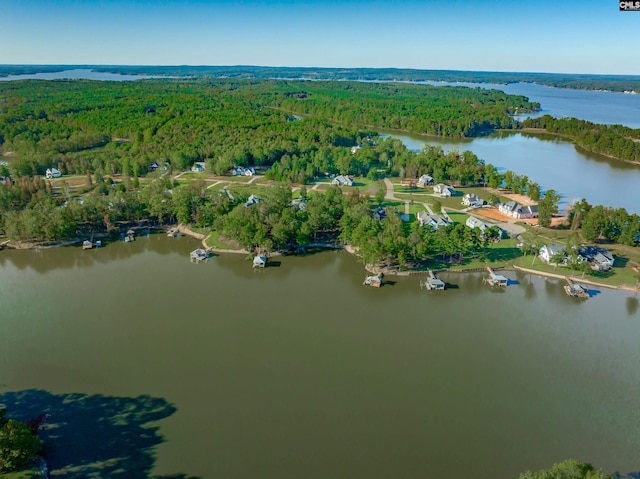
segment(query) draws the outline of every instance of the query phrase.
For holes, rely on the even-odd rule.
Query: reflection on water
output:
[[[49,449],[57,476],[67,477],[93,471],[94,461],[113,459],[127,477],[170,476],[187,472],[203,479],[259,477],[352,478],[433,476],[445,479],[515,477],[524,470],[542,468],[562,458],[581,456],[609,470],[639,471],[640,423],[635,399],[640,393],[638,302],[633,294],[607,290],[582,303],[565,296],[562,282],[506,271],[513,284],[500,290],[482,284],[483,274],[441,273],[442,280],[457,287],[439,293],[420,290],[420,276],[389,277],[390,284],[378,289],[361,286],[366,272],[353,256],[341,251],[277,258],[281,266],[255,271],[244,255],[221,255],[199,264],[190,263],[188,254],[199,242],[157,235],[130,243],[118,242],[88,252],[77,248],[0,252],[0,385],[0,402],[10,402],[17,414],[29,415],[48,408],[60,428],[52,429]],[[111,445],[93,452],[94,442],[76,446],[84,435],[95,436]]]

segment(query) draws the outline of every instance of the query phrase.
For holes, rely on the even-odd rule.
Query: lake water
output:
[[[588,90],[579,90],[555,88],[531,83],[514,83],[506,85],[481,83],[425,82],[428,84],[441,86],[442,85],[465,86],[474,88],[497,89],[509,94],[524,95],[531,101],[540,103],[542,108],[539,113],[523,115],[517,118],[533,117],[548,114],[555,117],[573,117],[597,123],[610,124],[621,124],[633,128],[640,128],[640,95]]]
[[[483,286],[480,274],[442,275],[452,288],[439,294],[420,291],[417,277],[393,278],[379,290],[361,286],[365,271],[355,258],[343,252],[279,258],[277,266],[254,272],[243,255],[223,255],[197,265],[189,263],[188,252],[198,244],[188,238],[172,239],[159,235],[88,251],[75,247],[38,251],[0,251],[0,401],[21,418],[48,412],[47,455],[55,478],[117,477],[212,478],[414,478],[418,477],[500,479],[517,478],[521,470],[541,468],[574,456],[623,475],[640,472],[640,313],[637,295],[604,289],[584,303],[565,296],[560,282],[507,271],[514,283],[500,293]]]
[[[425,136],[405,133],[389,130],[380,130],[382,134],[401,139],[409,149],[420,150],[426,145],[439,145],[446,151],[455,150],[470,150],[487,163],[491,163],[502,172],[510,170],[520,175],[526,175],[532,180],[540,184],[544,190],[553,189],[564,196],[561,204],[562,208],[574,199],[586,198],[590,203],[616,207],[624,207],[629,212],[640,213],[640,194],[637,189],[640,184],[640,166],[611,159],[578,149],[573,144],[550,135],[534,135],[523,133],[497,133],[489,137],[461,140]]]
[[[137,75],[117,74],[106,72],[100,72],[88,69],[74,69],[57,72],[44,72],[32,74],[11,75],[4,77],[0,77],[0,81],[33,80],[43,80],[80,79],[106,81],[130,81],[143,79],[162,78],[170,78],[163,76]]]

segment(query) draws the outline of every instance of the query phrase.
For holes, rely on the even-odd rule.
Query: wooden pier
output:
[[[504,276],[495,274],[495,272],[489,267],[486,268],[489,273],[488,277],[483,278],[483,283],[488,284],[492,286],[506,287],[508,284],[508,279]]]
[[[425,281],[421,281],[420,284],[421,289],[425,288],[428,290],[445,290],[445,283],[437,277],[433,271],[429,270],[427,279]]]
[[[566,294],[572,297],[575,297],[583,299],[589,299],[589,294],[587,288],[581,285],[574,283],[570,278],[565,278],[567,283],[564,287]]]

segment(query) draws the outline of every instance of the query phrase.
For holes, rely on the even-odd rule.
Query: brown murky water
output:
[[[48,411],[47,454],[54,478],[118,477],[209,478],[516,478],[521,471],[545,467],[571,456],[623,474],[640,471],[640,313],[636,295],[604,289],[584,303],[565,297],[560,282],[507,272],[514,283],[500,293],[483,286],[480,275],[442,275],[451,288],[438,295],[419,290],[418,277],[394,278],[380,290],[361,286],[365,272],[354,258],[343,252],[279,258],[273,267],[254,272],[243,256],[219,256],[199,265],[189,263],[188,252],[197,245],[190,240],[155,236],[93,250],[0,251],[0,399],[15,416],[26,417]]]

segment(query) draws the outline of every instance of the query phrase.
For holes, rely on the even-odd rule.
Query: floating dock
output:
[[[200,262],[204,260],[206,260],[210,257],[210,253],[207,251],[203,249],[200,248],[195,250],[190,253],[190,260],[193,262]]]
[[[365,285],[379,288],[382,284],[384,275],[381,273],[378,275],[367,276],[363,282],[363,285]]]
[[[489,272],[489,276],[483,279],[483,283],[488,284],[492,286],[506,287],[508,283],[508,279],[504,276],[495,274],[495,273],[490,267],[486,267],[487,271]]]
[[[589,299],[589,294],[587,288],[581,285],[574,283],[570,278],[565,278],[568,284],[563,287],[567,295],[583,299]]]
[[[421,288],[425,288],[428,290],[445,290],[445,283],[436,276],[437,275],[430,270],[429,269],[428,274],[429,275],[425,281],[421,281],[420,284]]]

